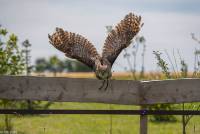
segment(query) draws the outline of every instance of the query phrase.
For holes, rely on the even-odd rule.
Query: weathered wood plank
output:
[[[120,80],[110,80],[108,88],[106,91],[102,90],[100,92],[99,88],[103,82],[95,79],[84,79],[49,77],[15,76],[0,76],[0,99],[29,100],[44,100],[48,101],[77,102],[93,102],[102,103],[125,104],[135,105],[146,104],[171,103],[194,102],[200,102],[200,79],[186,79],[174,80],[154,81],[150,81],[146,82],[142,81]]]
[[[42,77],[10,76],[0,76],[0,99],[9,99],[22,100],[26,99],[33,100],[59,101],[68,102],[95,102],[102,103],[125,104],[138,104],[139,96],[138,91],[140,83],[139,81],[125,81],[111,80],[108,87],[106,91],[102,90],[99,90],[99,88],[102,84],[102,81],[94,79],[82,79],[64,78]]]
[[[149,104],[166,103],[170,103],[195,102],[200,102],[200,79],[178,79],[176,80],[170,80],[156,81],[152,81],[142,82],[142,87],[140,91],[140,103],[143,104]]]

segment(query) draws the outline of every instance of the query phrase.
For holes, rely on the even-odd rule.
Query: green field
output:
[[[139,116],[125,115],[112,115],[112,117],[109,115],[34,115],[18,116],[13,116],[12,120],[14,128],[17,132],[17,134],[109,134],[112,132],[112,134],[139,134]],[[140,109],[136,106],[116,105],[102,104],[90,103],[54,103],[49,109]],[[182,132],[181,116],[175,116],[178,118],[178,122],[160,123],[154,123],[149,120],[149,134],[181,134]],[[187,127],[188,134],[200,134],[200,116],[195,116],[190,122]],[[4,116],[0,115],[0,126],[2,129]],[[111,129],[111,117],[112,118],[112,131]]]

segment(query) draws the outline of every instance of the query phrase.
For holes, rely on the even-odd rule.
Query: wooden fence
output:
[[[50,113],[55,114],[57,113],[70,114],[130,114],[135,115],[133,114],[141,115],[140,126],[140,134],[147,134],[147,114],[169,114],[172,112],[171,114],[190,114],[200,115],[200,112],[194,111],[187,111],[184,113],[184,111],[154,111],[146,110],[144,106],[149,104],[170,103],[177,103],[200,102],[200,79],[179,79],[175,80],[153,81],[143,81],[121,80],[110,80],[107,90],[99,90],[99,88],[102,84],[102,81],[94,79],[63,78],[59,77],[43,77],[21,76],[0,76],[0,99],[21,100],[41,100],[45,101],[66,102],[89,102],[104,103],[115,104],[136,105],[140,105],[142,110],[111,110],[110,112],[107,110],[61,110],[47,111],[43,110],[39,111],[35,110],[35,112],[46,114]],[[15,112],[24,113],[29,113],[34,112],[29,110],[5,110],[1,109],[0,113],[5,113],[10,114]]]

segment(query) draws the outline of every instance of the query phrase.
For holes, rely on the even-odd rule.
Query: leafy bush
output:
[[[14,34],[10,34],[8,37],[8,33],[6,29],[0,26],[0,75],[16,75],[22,73],[22,72],[24,69],[24,58],[22,54],[22,51],[19,50],[18,45],[18,39],[16,35]],[[11,115],[5,115],[4,123],[5,123],[4,130],[8,131],[9,133],[13,128],[13,126],[11,120]],[[16,101],[2,100],[0,102],[0,107],[2,107],[5,109],[16,107],[15,102]]]

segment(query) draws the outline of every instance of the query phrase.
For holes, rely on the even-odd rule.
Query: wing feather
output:
[[[129,13],[129,14],[125,16],[125,17],[109,34],[105,41],[103,49],[102,58],[108,60],[110,63],[112,65],[122,50],[127,47],[131,44],[131,41],[135,35],[139,32],[143,24],[141,26],[141,17],[139,16],[134,15],[133,13]]]
[[[71,58],[76,59],[81,62],[85,64],[91,68],[93,69],[95,65],[95,60],[101,56],[97,53],[97,51],[93,45],[87,39],[82,36],[78,34],[73,33],[65,31],[64,30],[60,28],[56,28],[56,32],[51,36],[50,34],[49,37],[50,43],[56,48],[61,51],[64,52],[67,57]]]

